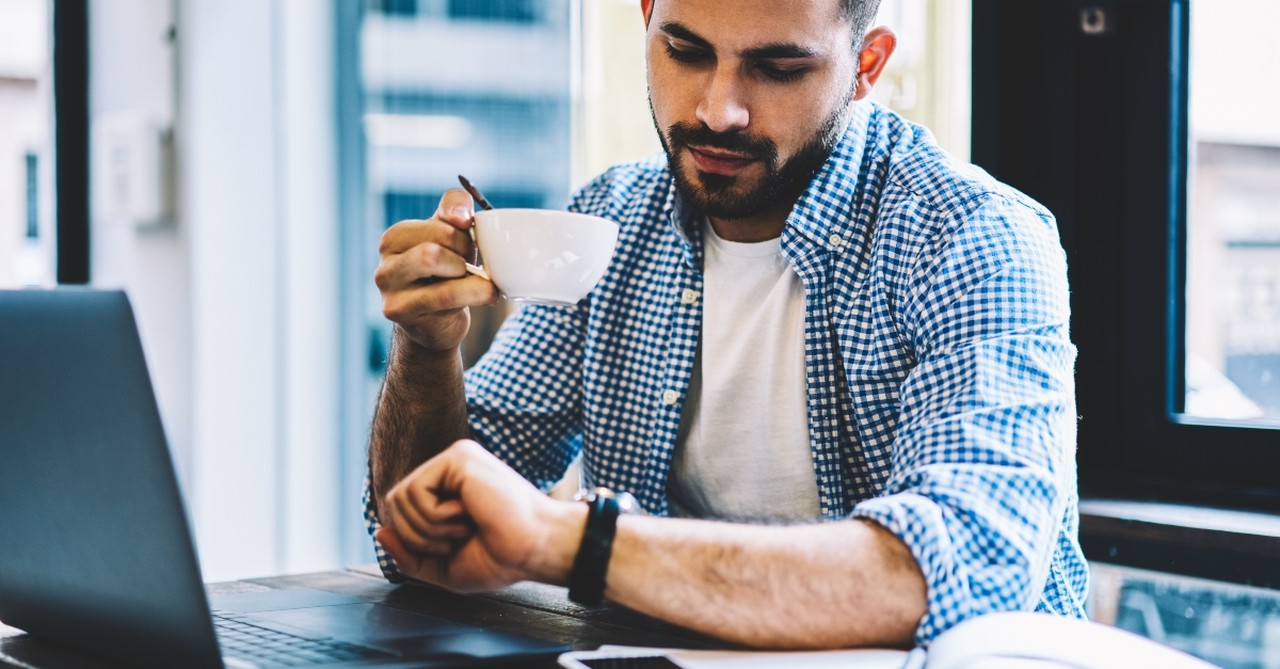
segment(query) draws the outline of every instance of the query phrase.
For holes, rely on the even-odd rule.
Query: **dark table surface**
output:
[[[565,588],[525,582],[491,594],[462,595],[417,584],[389,585],[372,565],[338,571],[242,580],[207,585],[210,594],[262,591],[294,586],[325,590],[469,624],[509,631],[565,644],[575,649],[593,649],[604,644],[692,648],[726,647],[722,642],[609,603],[597,608],[585,608],[568,600]],[[0,667],[13,668],[101,669],[109,666],[0,625]],[[548,660],[509,666],[537,668],[558,666],[553,658]]]

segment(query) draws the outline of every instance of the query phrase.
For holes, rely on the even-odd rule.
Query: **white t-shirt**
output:
[[[705,223],[707,241],[704,268],[703,317],[697,358],[683,414],[667,489],[671,515],[753,521],[812,521],[821,517],[809,438],[804,349],[804,294],[802,282],[781,254],[780,238],[757,243],[740,243],[723,240]]]

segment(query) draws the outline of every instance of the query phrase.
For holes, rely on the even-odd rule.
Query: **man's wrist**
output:
[[[588,509],[582,502],[556,501],[550,506],[551,512],[545,522],[548,532],[543,551],[531,557],[532,561],[530,570],[533,580],[554,585],[567,586],[572,568],[583,534],[586,522]]]
[[[410,366],[433,364],[461,359],[461,346],[456,346],[439,349],[434,349],[417,342],[401,324],[394,324],[393,329],[391,359],[400,361]]]

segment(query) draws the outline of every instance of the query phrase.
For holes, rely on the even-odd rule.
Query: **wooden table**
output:
[[[479,595],[463,595],[416,584],[395,586],[385,582],[373,564],[339,571],[255,579],[209,584],[207,588],[210,593],[253,592],[297,586],[329,591],[460,622],[514,632],[569,645],[576,649],[592,649],[604,644],[697,648],[725,647],[724,643],[694,632],[665,623],[616,605],[606,604],[599,608],[586,608],[569,601],[564,588],[533,583],[523,583],[495,593]],[[0,668],[102,669],[108,665],[70,652],[0,625]],[[558,666],[553,660],[505,666],[537,668]]]

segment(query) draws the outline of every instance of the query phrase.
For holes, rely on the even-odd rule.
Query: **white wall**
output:
[[[94,284],[126,287],[134,301],[162,411],[182,477],[206,578],[216,580],[338,567],[338,513],[353,513],[356,500],[337,500],[337,271],[331,2],[313,0],[186,0],[93,0],[92,5],[92,109],[95,119],[134,115],[173,125],[176,155],[176,214],[170,225],[143,227],[121,217],[95,215],[92,228]],[[177,29],[172,47],[166,37],[171,20]]]
[[[188,229],[182,225],[143,231],[134,227],[131,221],[104,211],[100,203],[95,203],[91,232],[91,270],[94,286],[128,289],[146,350],[156,394],[184,483],[189,486],[192,438],[190,378],[191,356],[191,327]],[[123,117],[146,119],[170,126],[174,119],[173,49],[168,39],[171,16],[169,0],[106,0],[91,2],[90,106],[95,135],[100,137],[103,123]],[[101,169],[93,169],[94,188],[101,189],[104,176]],[[95,153],[95,163],[105,158]]]

